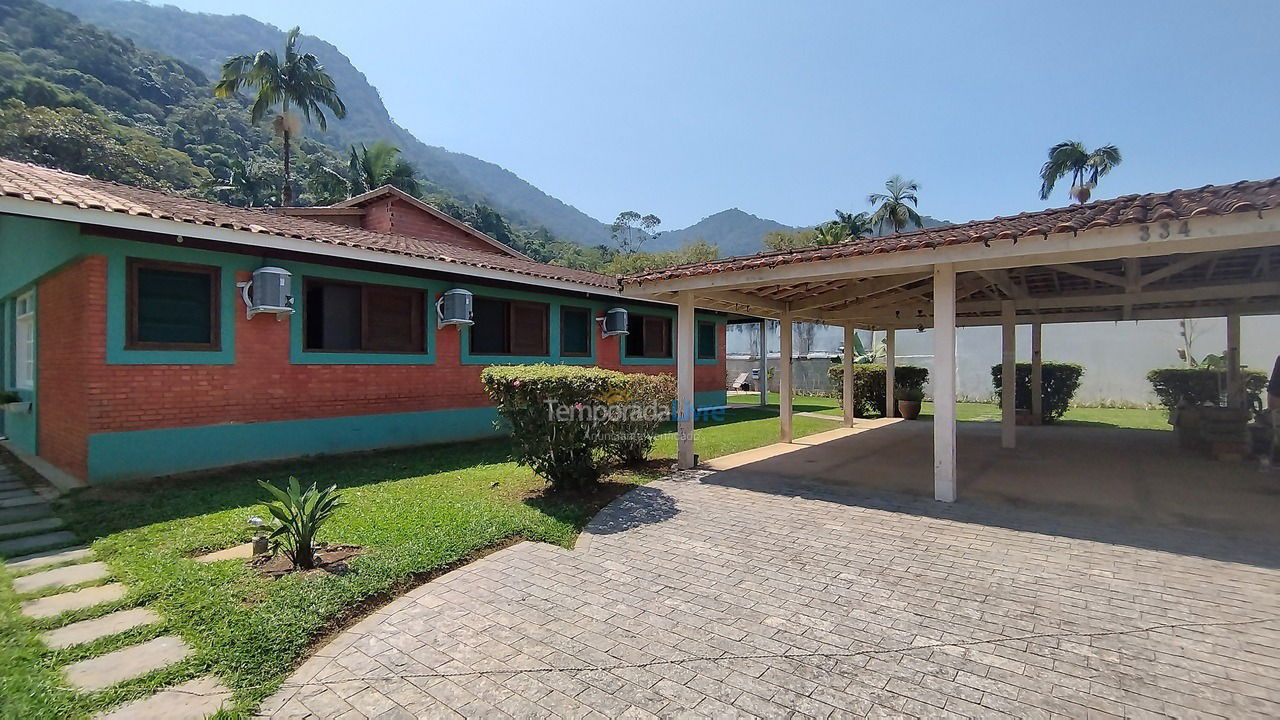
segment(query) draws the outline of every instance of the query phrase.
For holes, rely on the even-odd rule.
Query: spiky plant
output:
[[[918,228],[923,226],[923,220],[917,210],[919,185],[916,181],[905,179],[896,173],[885,182],[886,193],[873,193],[867,196],[867,202],[876,207],[868,220],[871,225],[882,231],[887,225],[897,234],[911,224]]]
[[[281,192],[281,205],[289,206],[293,199],[290,184],[291,137],[300,131],[300,124],[291,109],[296,109],[308,123],[314,118],[322,130],[327,129],[327,120],[323,109],[327,108],[338,118],[346,117],[346,109],[336,89],[335,83],[314,54],[297,52],[297,42],[300,29],[296,26],[287,33],[283,60],[273,51],[264,49],[252,55],[239,55],[228,58],[222,65],[220,79],[214,88],[216,97],[228,98],[237,94],[241,87],[254,87],[257,91],[251,109],[252,122],[259,122],[278,106],[281,112],[273,119],[273,128],[283,139],[283,174]]]
[[[351,146],[350,150],[348,171],[351,197],[385,185],[391,185],[412,195],[419,195],[420,188],[413,166],[401,156],[400,151],[397,147],[385,141],[378,141],[370,145]]]
[[[277,502],[266,502],[267,511],[280,523],[269,536],[286,555],[297,569],[311,569],[315,567],[315,538],[322,525],[332,516],[333,512],[347,503],[341,501],[335,485],[320,491],[314,483],[303,492],[297,478],[290,476],[287,492],[259,479],[259,484],[274,496]]]
[[[1087,202],[1099,179],[1107,174],[1122,162],[1122,155],[1115,145],[1105,145],[1090,152],[1081,141],[1064,141],[1049,148],[1048,159],[1039,172],[1041,180],[1040,199],[1047,200],[1051,194],[1057,181],[1070,174],[1072,180],[1070,195],[1080,203]]]

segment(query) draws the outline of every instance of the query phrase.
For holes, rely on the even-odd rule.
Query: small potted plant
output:
[[[16,391],[5,391],[0,391],[0,405],[7,411],[17,413],[27,413],[30,409],[30,403],[24,401]]]
[[[921,405],[924,398],[924,391],[918,387],[896,386],[894,394],[899,415],[906,420],[916,420],[921,412]]]

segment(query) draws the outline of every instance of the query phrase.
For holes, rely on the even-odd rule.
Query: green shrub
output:
[[[320,528],[338,508],[343,506],[335,484],[321,491],[313,484],[305,491],[301,491],[297,478],[290,476],[287,493],[264,481],[258,481],[261,486],[272,494],[278,502],[266,503],[268,511],[280,523],[269,536],[280,550],[282,548],[297,569],[311,569],[315,567],[315,538]]]
[[[677,390],[675,378],[668,374],[627,374],[615,380],[615,388],[610,397],[613,405],[619,406],[622,412],[610,416],[605,446],[610,454],[625,463],[637,463],[646,459],[653,446],[659,427],[667,418],[676,398]]]
[[[1226,374],[1224,369],[1201,368],[1165,368],[1152,370],[1147,375],[1160,402],[1167,410],[1171,410],[1184,400],[1187,405],[1218,404],[1226,391]],[[1252,395],[1261,393],[1266,386],[1268,378],[1264,372],[1246,369],[1242,372],[1246,394]]]
[[[884,364],[870,364],[861,363],[853,365],[853,378],[854,416],[865,417],[877,413],[885,416],[885,399],[886,393],[885,368]],[[928,380],[929,372],[926,368],[914,366],[895,366],[895,392],[899,389],[918,389],[922,391]],[[837,397],[843,397],[843,365],[834,364],[827,370],[835,388]]]
[[[924,398],[924,393],[923,388],[904,386],[900,384],[895,384],[894,400],[908,402],[922,402]]]
[[[1070,403],[1078,389],[1085,369],[1076,363],[1043,362],[1042,367],[1042,423],[1053,424],[1069,409]],[[1029,410],[1031,406],[1031,363],[1017,363],[1015,375],[1015,407]],[[996,395],[997,403],[1001,402],[1002,366],[998,364],[992,367],[992,377]]]
[[[631,375],[598,368],[540,364],[521,366],[492,366],[482,371],[482,382],[502,418],[509,427],[517,462],[529,467],[551,483],[553,491],[582,488],[598,479],[608,458],[614,457],[630,462],[642,460],[652,447],[659,425],[669,418],[676,385],[670,376]]]

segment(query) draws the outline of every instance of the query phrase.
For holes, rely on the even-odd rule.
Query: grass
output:
[[[1167,420],[1167,412],[1161,409],[1099,408],[1078,407],[1069,409],[1059,421],[1061,425],[1092,426],[1133,429],[1172,430]],[[992,403],[958,402],[957,407],[957,420],[972,422],[1000,422],[1001,408]],[[794,412],[810,412],[838,416],[842,414],[839,398],[797,396],[793,401]],[[729,404],[754,405],[758,404],[758,393],[747,395],[730,395]],[[922,405],[922,416],[932,416],[933,403],[925,401]],[[777,393],[769,393],[770,407],[776,408],[779,397]]]
[[[73,531],[92,542],[96,555],[130,591],[121,602],[35,623],[21,616],[8,571],[0,567],[0,718],[77,718],[208,672],[216,673],[235,691],[234,706],[223,716],[246,718],[318,641],[366,607],[380,604],[408,588],[485,550],[520,537],[568,546],[603,503],[621,491],[663,475],[665,463],[612,473],[600,494],[578,497],[546,498],[542,480],[508,460],[506,441],[489,441],[326,458],[84,490],[62,499],[55,509]],[[259,478],[282,485],[290,474],[321,485],[337,483],[349,505],[339,510],[318,539],[365,547],[346,574],[313,573],[268,580],[236,560],[202,565],[190,556],[247,542],[251,535],[247,517],[265,514]],[[78,694],[64,687],[59,671],[62,666],[164,633],[178,633],[197,651],[185,662],[95,694]],[[38,641],[38,632],[137,604],[151,606],[165,618],[163,623],[66,651],[48,651]],[[696,451],[709,458],[773,443],[777,435],[776,411],[743,408],[699,428]],[[797,437],[834,427],[831,421],[801,417],[794,424]],[[654,458],[675,456],[675,434],[669,430],[657,439]]]

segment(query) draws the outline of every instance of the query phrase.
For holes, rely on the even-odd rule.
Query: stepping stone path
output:
[[[104,578],[110,573],[108,567],[103,562],[92,562],[82,564],[65,566],[18,577],[12,582],[15,593],[26,594],[53,588],[80,584]]]
[[[98,618],[77,622],[42,634],[41,638],[48,647],[55,649],[63,649],[127,631],[139,627],[161,621],[160,616],[148,608],[141,607],[115,612]]]
[[[11,571],[24,572],[51,565],[76,562],[92,557],[92,551],[85,546],[76,547],[42,552],[24,556],[16,557],[6,562],[7,566]]]
[[[64,668],[64,675],[73,686],[84,691],[96,691],[181,661],[193,651],[181,638],[174,636],[161,636],[146,642],[72,664]]]
[[[69,611],[81,609],[121,599],[125,594],[125,587],[118,582],[45,597],[21,602],[22,613],[28,617],[37,619],[53,617]]]
[[[231,698],[231,692],[215,676],[204,676],[162,691],[151,697],[126,704],[108,713],[96,715],[93,720],[200,720],[218,711]]]
[[[0,555],[7,569],[17,575],[12,584],[16,594],[27,595],[104,580],[111,575],[106,563],[94,561],[92,549],[76,544],[80,538],[64,528],[46,500],[28,488],[7,468],[0,464],[0,539]],[[70,685],[86,692],[98,691],[184,660],[193,652],[178,636],[163,636],[65,666],[62,671]],[[225,707],[232,693],[216,676],[203,676],[94,716],[94,720],[201,720]],[[144,607],[126,609],[51,629],[39,637],[53,651],[73,647],[162,621],[158,613]],[[22,601],[21,612],[30,619],[55,618],[67,612],[89,608],[123,599],[128,591],[121,583],[108,583]]]

